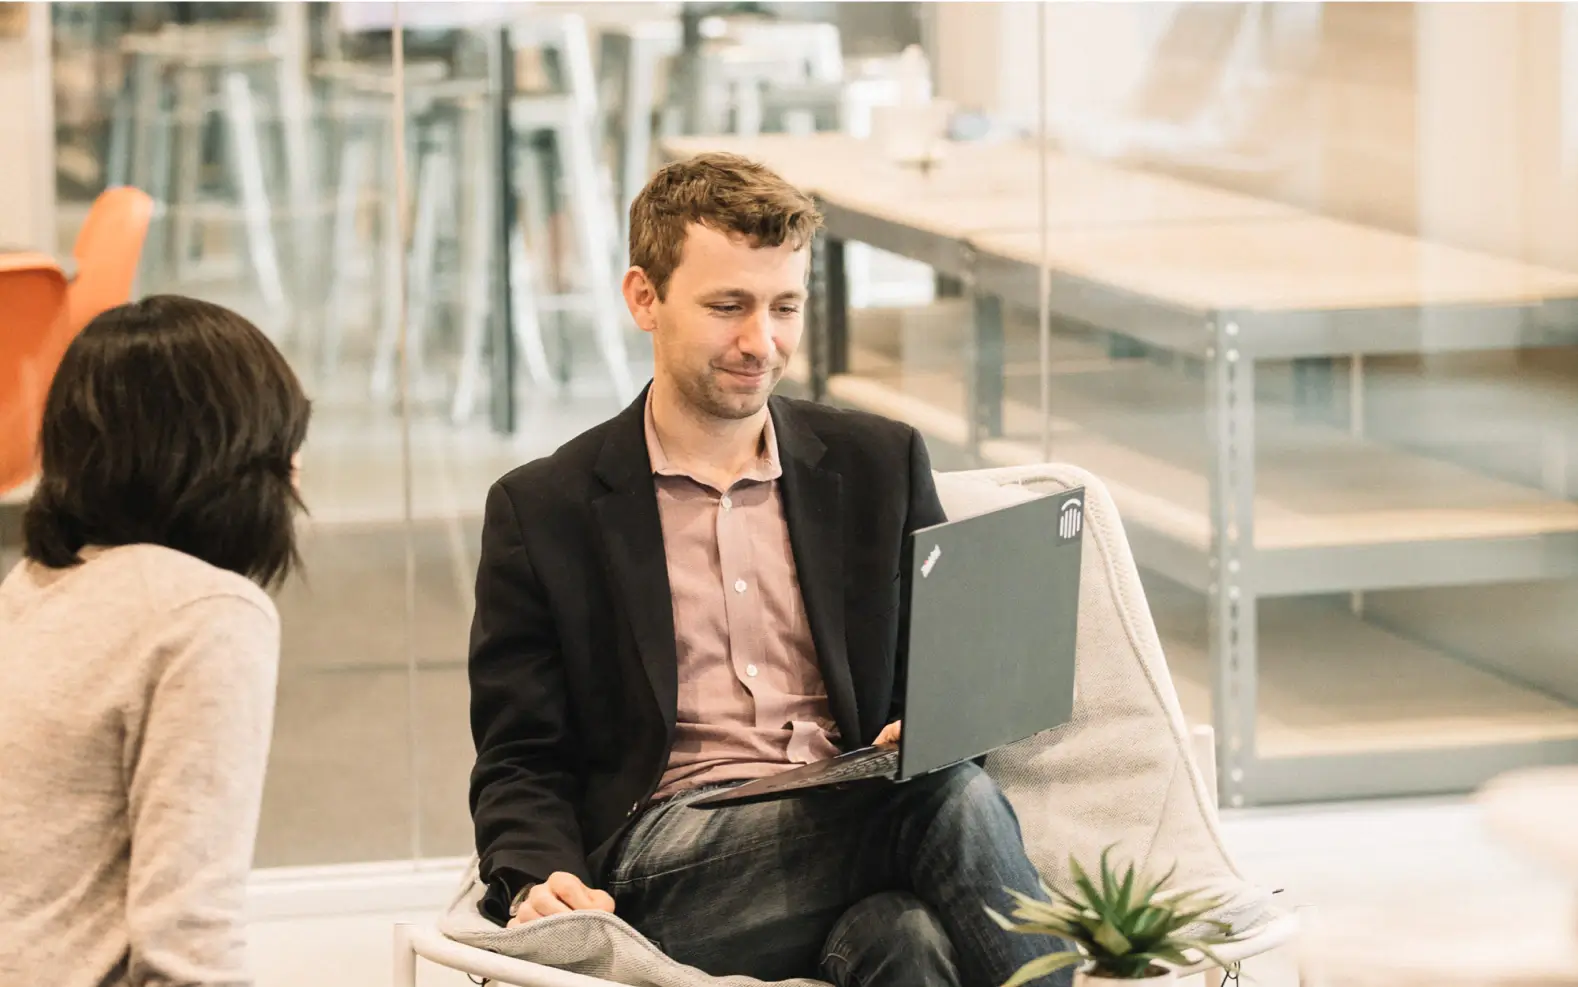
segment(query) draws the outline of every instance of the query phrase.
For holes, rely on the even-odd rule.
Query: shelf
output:
[[[1261,758],[1322,756],[1578,739],[1578,707],[1458,660],[1365,621],[1332,602],[1306,599],[1263,601],[1257,611],[1256,755]],[[1158,580],[1147,580],[1147,596],[1186,717],[1192,722],[1211,723],[1211,677],[1204,597]]]
[[[1468,468],[1359,439],[1337,429],[1293,421],[1290,414],[1267,409],[1258,414],[1252,591],[1265,595],[1547,578],[1578,574],[1578,505]],[[1087,424],[1094,415],[1069,386],[1060,386],[1054,405],[1052,458],[1088,469],[1104,481],[1117,504],[1141,562],[1191,586],[1203,587],[1211,543],[1208,482],[1204,470],[1207,434],[1203,410],[1190,411],[1164,399],[1103,434]],[[848,404],[915,424],[930,440],[961,445],[968,437],[961,384],[947,372],[895,373],[891,376],[839,375],[828,382],[831,396]],[[1039,442],[1008,437],[982,442],[983,466],[1029,465],[1044,460]],[[1038,434],[1036,410],[1010,400],[1004,405],[1007,427],[1021,436]]]

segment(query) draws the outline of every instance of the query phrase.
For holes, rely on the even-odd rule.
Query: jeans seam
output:
[[[764,839],[717,856],[713,856],[667,869],[637,876],[633,876],[620,880],[611,880],[609,884],[610,888],[630,886],[655,879],[681,873],[757,851],[768,846],[781,846],[825,837],[825,832],[818,831],[801,835],[788,839],[777,837]]]

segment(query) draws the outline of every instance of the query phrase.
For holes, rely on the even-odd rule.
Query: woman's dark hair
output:
[[[311,406],[292,370],[270,340],[246,319],[220,306],[185,297],[164,294],[110,309],[91,321],[68,347],[48,392],[40,438],[42,474],[24,517],[25,556],[52,569],[80,564],[82,547],[151,543],[180,551],[268,586],[281,581],[298,562],[293,515],[302,505],[292,481],[292,460],[306,436]]]

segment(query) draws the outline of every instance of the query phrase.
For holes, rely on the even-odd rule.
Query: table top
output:
[[[1578,298],[1578,275],[1324,217],[1304,215],[1275,221],[1209,221],[1099,229],[1056,230],[1048,239],[1047,256],[1051,269],[1195,311],[1309,311],[1479,304],[1527,304],[1553,299]],[[1039,234],[1018,232],[980,236],[972,242],[981,253],[1039,266],[1042,246]]]
[[[1216,189],[1166,176],[1042,149],[1031,142],[947,142],[938,162],[925,172],[884,159],[877,144],[837,132],[810,135],[764,135],[756,137],[694,137],[665,140],[663,149],[674,159],[709,150],[728,151],[764,162],[793,184],[836,206],[939,236],[962,239],[992,231],[1039,231],[1037,204],[1042,195],[1041,174],[1045,171],[1045,202],[1040,212],[1049,227],[1078,227],[1203,220],[1291,218],[1303,214],[1294,207]]]
[[[980,252],[1035,266],[1042,261],[1042,228],[1049,232],[1046,257],[1053,270],[1195,311],[1318,311],[1477,304],[1512,305],[1578,297],[1578,275],[1312,214],[1289,206],[1095,160],[1043,151],[1031,142],[955,142],[946,144],[941,162],[925,174],[883,159],[877,145],[839,132],[810,135],[712,136],[665,139],[664,152],[674,159],[711,149],[738,153],[766,163],[792,183],[836,206],[935,236],[969,240]],[[1042,164],[1046,169],[1046,201],[1037,218]]]

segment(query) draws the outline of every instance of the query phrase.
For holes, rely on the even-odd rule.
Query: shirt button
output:
[[[720,501],[721,508],[726,511],[732,509],[732,499],[727,495],[723,495]]]
[[[737,579],[734,584],[734,588],[737,593],[744,593],[747,588],[747,584],[745,580],[741,579]]]
[[[753,677],[757,676],[758,672],[757,666],[753,664],[749,664],[746,669],[747,676]]]

